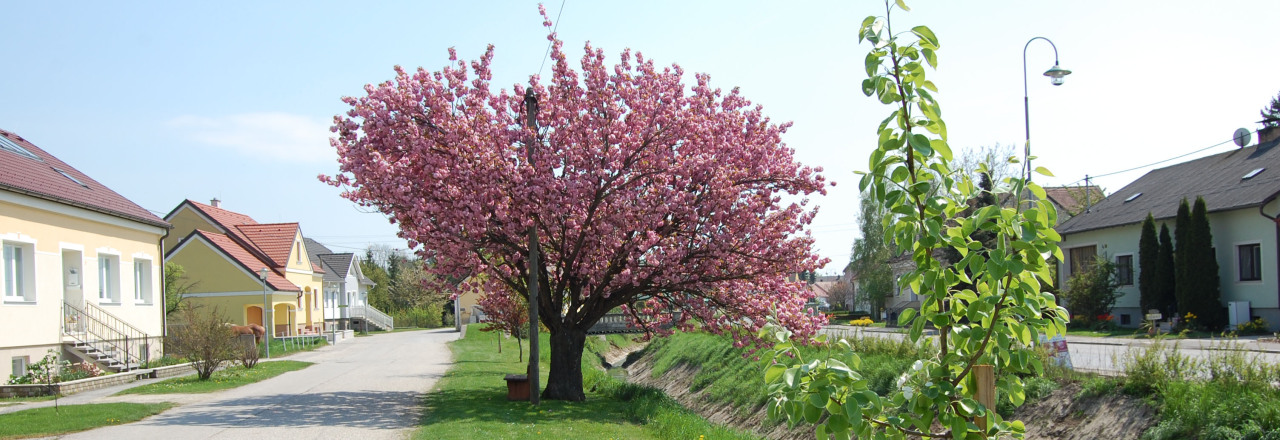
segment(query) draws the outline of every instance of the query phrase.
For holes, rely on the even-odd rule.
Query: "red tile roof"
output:
[[[226,235],[196,229],[185,241],[197,235],[204,239],[237,262],[243,268],[256,276],[262,267],[271,267],[271,263],[263,261]],[[267,283],[274,291],[302,291],[299,287],[289,282],[278,270],[274,269],[268,272]]]
[[[33,154],[35,159],[6,149],[0,149],[0,190],[6,190],[98,212],[157,227],[170,228],[169,224],[145,209],[86,175],[51,154],[12,132],[0,130],[0,136]]]
[[[299,223],[278,223],[274,224],[243,224],[235,226],[239,233],[273,262],[275,266],[287,266],[292,252],[299,227]]]
[[[200,211],[224,229],[229,230],[238,225],[253,224],[258,224],[255,220],[249,216],[187,199],[185,201]]]

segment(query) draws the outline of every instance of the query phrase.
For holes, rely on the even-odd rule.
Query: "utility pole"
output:
[[[540,255],[540,246],[537,231],[537,217],[535,213],[533,223],[530,227],[528,233],[529,238],[528,275],[529,330],[530,351],[528,373],[528,378],[530,386],[530,402],[534,405],[540,405],[539,366],[539,329],[538,306]],[[536,141],[538,104],[537,96],[531,87],[526,90],[524,98],[526,113],[526,125],[532,130],[526,143],[526,159],[531,168],[533,164],[533,146]]]
[[[1091,189],[1090,178],[1087,174],[1085,177],[1085,208],[1084,212],[1090,212],[1091,204],[1090,195],[1091,197]]]

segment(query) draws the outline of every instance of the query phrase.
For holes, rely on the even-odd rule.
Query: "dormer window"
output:
[[[1124,202],[1125,203],[1132,201],[1140,197],[1143,193],[1139,192],[1138,192],[1125,199]]]
[[[1262,172],[1266,170],[1266,168],[1259,168],[1253,170],[1240,178],[1243,180],[1248,180],[1256,176]]]

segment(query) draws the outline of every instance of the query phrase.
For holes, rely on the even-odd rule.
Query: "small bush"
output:
[[[237,338],[225,323],[227,320],[215,308],[203,314],[199,307],[186,307],[181,312],[185,325],[176,327],[166,344],[170,349],[192,362],[200,380],[208,380],[214,372],[225,363],[238,357],[240,350],[236,342]]]
[[[412,309],[404,310],[399,310],[388,313],[394,320],[395,326],[401,328],[437,328],[443,325],[442,303],[430,303],[424,306]]]
[[[863,327],[872,325],[875,322],[868,317],[864,317],[862,318],[856,319],[849,322],[850,325]]]

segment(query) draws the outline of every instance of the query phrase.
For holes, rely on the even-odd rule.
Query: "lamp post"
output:
[[[265,267],[262,267],[259,272],[260,278],[263,284],[263,307],[261,315],[265,333],[264,341],[266,346],[266,355],[269,360],[270,358],[270,346],[271,336],[273,332],[270,325],[268,295],[267,278],[269,269]]]
[[[1044,37],[1033,37],[1024,46],[1023,60],[1024,80],[1024,119],[1026,134],[1024,149],[1024,168],[1023,178],[1029,181],[1031,177],[1030,148],[1029,119],[1029,108],[1026,54],[1028,46],[1035,40],[1043,40],[1049,43],[1054,50],[1055,60],[1053,67],[1046,71],[1043,75],[1051,78],[1051,83],[1055,86],[1061,86],[1064,82],[1064,77],[1072,73],[1070,70],[1063,69],[1059,67],[1058,56],[1056,45],[1050,40]]]

